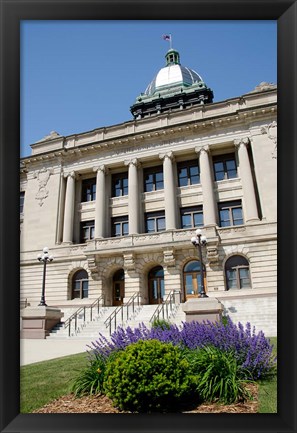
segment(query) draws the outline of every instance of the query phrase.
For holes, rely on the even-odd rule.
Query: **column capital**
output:
[[[169,158],[172,162],[174,159],[174,155],[172,151],[168,151],[170,152],[161,153],[160,152],[159,157],[161,160],[165,160],[165,158]]]
[[[136,158],[132,158],[124,161],[124,165],[130,167],[128,166],[132,165],[136,167],[138,167],[140,164],[138,159]]]
[[[250,139],[247,137],[243,137],[245,138],[236,139],[234,140],[234,144],[236,148],[238,148],[242,145],[246,146],[250,143]]]
[[[208,154],[210,153],[210,146],[208,145],[204,145],[206,146],[197,146],[195,147],[195,151],[198,155],[199,156],[202,151],[203,151]]]
[[[95,166],[93,167],[93,171],[97,173],[100,172],[104,172],[102,173],[107,174],[108,170],[106,166],[105,165],[101,165],[99,166]]]
[[[70,171],[72,172],[65,173],[63,174],[64,178],[66,178],[70,177],[74,179],[76,179],[76,175],[75,171]]]

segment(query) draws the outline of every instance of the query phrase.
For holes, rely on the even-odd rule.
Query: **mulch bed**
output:
[[[73,394],[69,394],[53,401],[32,413],[130,413],[128,412],[122,411],[114,407],[111,400],[105,396],[86,396],[78,398],[75,398]],[[248,388],[254,399],[247,401],[228,405],[224,405],[217,403],[206,403],[197,405],[192,402],[191,407],[181,409],[180,413],[258,413],[258,384],[249,384]]]

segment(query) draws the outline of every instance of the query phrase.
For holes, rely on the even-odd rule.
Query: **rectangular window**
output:
[[[199,227],[203,226],[203,213],[202,206],[197,206],[193,207],[183,208],[181,210],[181,228],[185,229],[188,228]]]
[[[82,182],[82,194],[81,201],[84,202],[95,201],[96,199],[96,178],[92,178],[90,179],[84,179]]]
[[[234,153],[230,154],[227,154],[213,157],[213,163],[215,179],[217,181],[228,179],[237,178],[237,167]]]
[[[20,214],[22,214],[24,210],[24,206],[25,192],[20,192]]]
[[[129,233],[129,227],[128,220],[128,216],[119,216],[121,217],[116,217],[112,218],[112,236],[114,237],[127,236]]]
[[[194,161],[181,162],[177,164],[178,176],[178,183],[180,187],[185,186],[197,184],[201,183],[200,182],[200,174],[197,160],[192,160]]]
[[[237,225],[241,225],[244,224],[243,219],[242,209],[242,205],[240,200],[239,200],[235,201],[222,203],[218,204],[219,210],[220,227],[224,227]]]
[[[92,239],[94,239],[95,235],[95,221],[93,220],[91,221],[87,221],[81,222],[80,227],[80,242],[83,243],[84,243]]]
[[[159,212],[155,212],[147,213],[145,215],[145,229],[146,233],[150,233],[163,231],[166,229],[165,222],[165,214],[164,210]]]
[[[116,174],[112,175],[112,197],[117,197],[124,196],[128,195],[128,172],[124,173]]]
[[[163,169],[162,165],[157,167],[149,168],[148,169],[144,169],[144,192],[156,191],[157,190],[164,189],[163,174]]]

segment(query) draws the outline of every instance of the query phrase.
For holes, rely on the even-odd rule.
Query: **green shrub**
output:
[[[189,364],[187,360],[183,358],[182,354],[178,348],[169,343],[163,343],[157,340],[151,340],[145,341],[141,340],[136,343],[129,345],[123,351],[119,351],[114,358],[108,362],[106,370],[104,388],[107,396],[111,398],[116,406],[124,410],[129,410],[133,412],[148,412],[157,411],[162,412],[175,411],[183,397],[193,390],[192,378],[189,374]]]
[[[152,328],[161,328],[163,330],[170,329],[171,323],[167,321],[164,319],[157,319],[157,318],[153,320],[152,324]]]
[[[98,354],[91,358],[88,366],[83,370],[80,373],[74,380],[71,389],[75,396],[80,396],[88,394],[90,395],[97,394],[102,394],[103,389],[104,377],[106,366],[106,359]]]
[[[217,401],[225,404],[229,404],[239,400],[244,400],[252,397],[246,388],[247,380],[242,379],[248,375],[238,365],[233,351],[226,352],[212,346],[207,346],[200,349],[185,351],[186,358],[190,364],[192,373],[196,376],[196,390],[204,401]]]

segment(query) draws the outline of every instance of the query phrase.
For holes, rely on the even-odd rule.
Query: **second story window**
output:
[[[22,214],[24,210],[24,206],[25,192],[20,192],[20,214]]]
[[[243,223],[242,205],[240,200],[236,200],[238,201],[232,201],[223,203],[219,203],[218,207],[219,209],[219,214],[220,226],[223,227],[238,225],[242,225],[244,222]]]
[[[234,153],[230,153],[232,154],[227,154],[213,157],[213,162],[215,181],[219,181],[227,179],[237,178],[237,167]]]
[[[202,206],[197,206],[193,207],[181,208],[181,228],[185,229],[190,228],[199,227],[203,226],[203,215]]]
[[[201,183],[200,182],[200,175],[199,171],[198,162],[197,160],[192,160],[194,161],[182,162],[178,163],[177,167],[178,173],[178,183],[180,187],[185,186],[197,184]]]
[[[124,196],[128,195],[128,173],[126,172],[127,173],[114,174],[112,177],[112,197],[117,197]]]
[[[81,222],[80,227],[80,243],[84,243],[90,240],[94,239],[95,235],[95,221],[93,220],[89,221],[87,221]]]
[[[82,194],[81,201],[84,202],[95,201],[96,199],[96,178],[92,178],[90,179],[84,179],[82,182]]]
[[[154,167],[146,169],[144,169],[144,192],[147,192],[159,190],[164,188],[163,175],[163,167],[161,166],[157,166],[159,167]]]
[[[112,218],[112,236],[114,237],[127,236],[129,233],[129,227],[128,220],[128,216],[119,216],[121,217],[116,217]]]
[[[150,233],[163,231],[166,229],[165,224],[165,214],[164,210],[159,212],[154,212],[146,213],[145,216],[145,229],[146,233]]]

